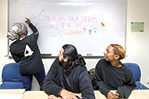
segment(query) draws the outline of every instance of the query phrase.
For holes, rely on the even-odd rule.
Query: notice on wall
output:
[[[131,32],[144,32],[144,22],[131,22]]]

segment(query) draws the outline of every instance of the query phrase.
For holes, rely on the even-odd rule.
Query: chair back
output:
[[[139,65],[135,63],[124,63],[124,65],[128,67],[133,73],[135,80],[136,81],[140,81],[141,75],[141,73]]]
[[[140,82],[141,75],[141,71],[139,65],[135,63],[124,63],[125,67],[126,66],[133,72],[134,78],[136,82],[137,87],[135,88],[136,90],[141,89],[148,89],[148,87],[147,87]]]
[[[22,89],[23,88],[23,84],[22,77],[20,73],[20,66],[19,65],[21,64],[17,63],[8,63],[10,64],[6,64],[3,68],[2,73],[2,84],[0,85],[0,89]]]
[[[89,77],[90,79],[94,90],[98,90],[98,87],[96,86],[95,79],[95,68],[91,68],[88,72],[89,73]]]

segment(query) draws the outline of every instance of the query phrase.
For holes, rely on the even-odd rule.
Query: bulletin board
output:
[[[32,23],[36,26],[39,31],[38,45],[42,54],[47,54],[52,56],[56,56],[58,55],[61,48],[64,44],[72,44],[77,48],[78,52],[84,56],[103,56],[103,52],[105,51],[106,47],[112,43],[115,44],[119,44],[125,47],[125,43],[126,21],[126,6],[127,0],[66,0],[12,0],[8,0],[9,14],[8,20],[9,28],[15,23],[18,22],[24,22],[26,17],[30,19]],[[29,28],[29,33],[33,33],[32,32]]]

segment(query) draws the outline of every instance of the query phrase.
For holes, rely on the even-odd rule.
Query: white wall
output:
[[[7,55],[7,38],[6,37],[7,29],[8,23],[7,25],[8,21],[7,23],[8,20],[7,19],[8,13],[7,15],[8,11],[7,6],[8,8],[7,4],[7,0],[0,0],[0,74],[3,67],[6,63],[12,62],[12,60],[10,60],[6,57],[4,56]]]
[[[147,0],[128,0],[127,7],[127,18],[126,43],[126,47],[127,57],[122,61],[125,62],[135,62],[139,64],[141,68],[142,76],[141,80],[142,82],[143,83],[149,87],[149,84],[146,83],[149,78],[149,68],[148,64],[149,58],[148,59],[149,54],[149,50],[148,52],[149,46],[149,38],[148,40],[149,34],[149,12],[149,1]],[[7,40],[6,36],[8,27],[8,4],[7,0],[0,0],[0,39],[0,73],[1,73],[3,66],[7,63],[14,62],[13,60],[8,58],[4,56],[7,55]],[[143,33],[131,32],[131,22],[144,22],[145,24],[144,31]],[[87,68],[89,69],[93,67],[95,67],[96,64],[99,59],[85,59],[87,64]],[[51,63],[55,60],[50,58],[51,59],[43,59],[44,64],[46,71],[47,72],[50,67]],[[34,78],[33,83],[33,89],[31,90],[39,90],[39,85],[38,87],[37,82]],[[0,78],[1,80],[1,76]]]
[[[149,86],[146,82],[149,80],[149,68],[148,63],[149,59],[148,57],[149,53],[148,48],[149,48],[148,43],[149,45],[149,38],[148,40],[149,34],[149,4],[149,0],[128,0],[127,11],[127,42],[126,49],[128,57],[124,60],[128,61],[126,62],[130,61],[135,62],[139,64],[141,68],[142,76],[141,80],[145,85]],[[144,22],[144,31],[143,33],[135,32],[131,32],[131,22]]]

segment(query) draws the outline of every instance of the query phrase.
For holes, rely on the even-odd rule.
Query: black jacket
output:
[[[52,94],[56,96],[60,96],[58,94],[62,88],[63,88],[69,91],[76,93],[80,93],[82,94],[82,98],[85,99],[95,99],[94,92],[92,86],[91,81],[88,74],[87,70],[85,66],[76,66],[69,71],[70,72],[65,72],[63,67],[59,62],[58,58],[57,58],[52,65],[44,81],[43,85],[43,89],[48,95]]]
[[[31,35],[27,36],[23,39],[18,41],[13,42],[10,46],[10,51],[12,56],[15,61],[16,62],[20,62],[20,73],[23,75],[28,74],[32,74],[38,72],[43,66],[42,59],[41,61],[41,56],[37,43],[37,41],[39,33],[35,26],[31,23],[30,25],[29,23],[29,27],[32,29],[33,33]]]

